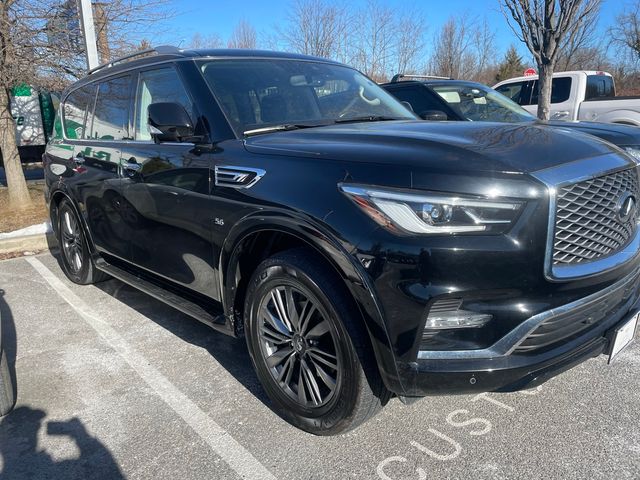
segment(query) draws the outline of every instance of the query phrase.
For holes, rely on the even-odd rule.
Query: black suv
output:
[[[638,173],[632,159],[608,143],[534,125],[423,122],[374,82],[347,66],[314,57],[257,51],[209,50],[187,51],[166,47],[99,68],[67,90],[44,160],[51,217],[61,245],[61,263],[68,278],[79,284],[95,283],[111,275],[232,336],[245,336],[255,370],[276,409],[294,425],[317,434],[335,434],[367,420],[394,394],[405,400],[434,393],[513,390],[535,385],[589,357],[616,352],[632,339],[638,295]]]

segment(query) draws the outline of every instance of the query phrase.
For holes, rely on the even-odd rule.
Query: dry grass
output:
[[[32,199],[33,205],[25,209],[19,209],[11,208],[9,204],[9,197],[7,188],[0,189],[0,233],[13,231],[33,225],[42,223],[48,219],[48,211],[45,204],[43,192],[44,190],[44,185],[34,184],[29,184],[29,191]]]

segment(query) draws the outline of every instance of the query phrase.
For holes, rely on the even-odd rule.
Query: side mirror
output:
[[[148,122],[150,131],[152,136],[156,142],[180,142],[194,137],[194,126],[185,108],[180,103],[166,102],[159,102],[148,105]]]
[[[406,101],[400,101],[401,104],[408,110],[413,113],[414,113],[413,107],[412,107],[411,103],[410,103]]]
[[[444,121],[448,120],[448,116],[445,112],[438,110],[426,110],[419,114],[420,118],[425,120],[436,121]]]

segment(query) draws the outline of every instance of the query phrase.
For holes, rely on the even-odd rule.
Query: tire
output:
[[[108,279],[108,275],[96,268],[90,252],[84,229],[75,209],[69,200],[63,199],[57,209],[57,226],[56,231],[60,249],[60,263],[65,274],[72,282],[83,285],[98,283]]]
[[[0,416],[4,416],[12,410],[16,400],[15,395],[15,390],[4,350],[3,349],[0,358]]]
[[[245,328],[247,345],[258,377],[271,400],[277,413],[293,425],[316,435],[334,435],[353,429],[375,415],[389,399],[390,394],[382,382],[368,336],[353,300],[333,269],[309,249],[296,249],[280,253],[264,261],[258,266],[249,283],[245,300]]]

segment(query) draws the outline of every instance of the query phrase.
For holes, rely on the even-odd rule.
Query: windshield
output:
[[[379,86],[358,72],[348,67],[326,63],[297,60],[265,59],[232,59],[200,62],[200,68],[207,82],[232,126],[240,134],[253,131],[269,130],[270,126],[286,125],[297,126],[315,126],[331,124],[340,121],[404,119],[416,119],[415,115]]]
[[[535,118],[523,108],[503,95],[492,89],[479,85],[449,84],[451,85],[433,85],[432,89],[442,97],[454,111],[467,120],[476,121],[509,122],[533,121]]]

